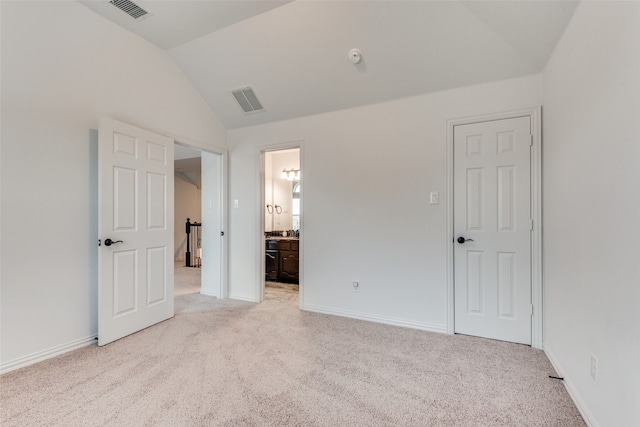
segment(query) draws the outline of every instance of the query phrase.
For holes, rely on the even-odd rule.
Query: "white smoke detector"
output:
[[[354,48],[349,51],[348,56],[349,59],[352,63],[357,64],[361,62],[362,56],[361,51],[358,49]]]

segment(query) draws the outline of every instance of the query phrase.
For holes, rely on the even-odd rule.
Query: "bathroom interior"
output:
[[[264,227],[265,243],[265,288],[274,287],[286,287],[297,292],[299,283],[299,241],[301,226],[300,148],[265,152],[265,211],[264,215],[265,221]]]

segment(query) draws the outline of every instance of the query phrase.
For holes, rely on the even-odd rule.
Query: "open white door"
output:
[[[531,232],[532,228],[531,195],[531,149],[532,141],[530,116],[454,126],[454,242],[455,332],[531,345],[532,294],[531,289]]]
[[[173,208],[174,188],[173,139],[106,118],[102,118],[99,131],[99,237],[101,246],[99,250],[99,308],[98,345],[104,345],[172,317],[174,313],[173,296]]]

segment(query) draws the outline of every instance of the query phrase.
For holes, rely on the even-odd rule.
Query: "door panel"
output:
[[[515,201],[515,193],[514,195],[515,185],[514,181],[515,173],[514,166],[500,166],[497,170],[497,219],[498,223],[497,228],[499,232],[509,231],[513,231],[513,224],[515,209],[514,203]]]
[[[484,315],[483,304],[484,299],[483,286],[483,268],[484,262],[483,257],[483,253],[479,251],[469,251],[466,253],[467,259],[467,275],[466,279],[467,293],[467,313],[475,315]]]
[[[154,173],[147,173],[147,230],[162,230],[167,227],[165,214],[167,210],[166,205],[166,196],[167,198],[166,184],[167,176],[162,174]]]
[[[114,216],[114,231],[136,230],[137,208],[137,171],[130,169],[118,167],[114,167],[114,184],[113,188],[114,194],[113,200]]]
[[[483,171],[480,167],[473,169],[467,169],[466,208],[467,214],[466,216],[467,230],[480,231],[482,230],[483,220],[482,197],[483,191]]]
[[[531,190],[530,186],[531,132],[529,116],[455,126],[454,134],[454,270],[455,332],[527,344],[531,344]],[[459,237],[465,237],[464,243],[456,242]]]
[[[99,234],[102,244],[99,254],[99,345],[103,345],[167,319],[173,316],[173,140],[133,126],[103,118],[99,129]],[[113,244],[107,245],[107,239],[113,240]]]
[[[135,271],[137,251],[120,251],[113,253],[113,261],[114,281],[113,285],[114,301],[114,317],[136,310],[136,299],[137,279]]]
[[[159,303],[165,301],[167,297],[167,279],[166,274],[167,270],[166,259],[167,259],[165,247],[161,247],[157,248],[147,248],[147,299],[148,305]]]
[[[508,253],[500,252],[497,254],[498,266],[498,275],[497,279],[498,287],[498,316],[502,318],[514,318],[514,296],[516,292],[514,277],[515,253]]]

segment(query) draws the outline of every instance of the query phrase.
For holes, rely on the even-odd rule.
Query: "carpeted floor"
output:
[[[183,262],[176,262],[174,265],[174,294],[176,297],[188,294],[199,293],[201,289],[201,268],[191,267],[185,267]]]
[[[267,287],[265,301],[260,304],[216,299],[192,292],[176,295],[176,317],[101,348],[87,347],[0,377],[0,425],[8,426],[423,426],[585,426],[560,381],[547,378],[555,372],[542,352],[525,346],[465,336],[450,336],[301,311],[297,310],[297,293],[284,287]]]

